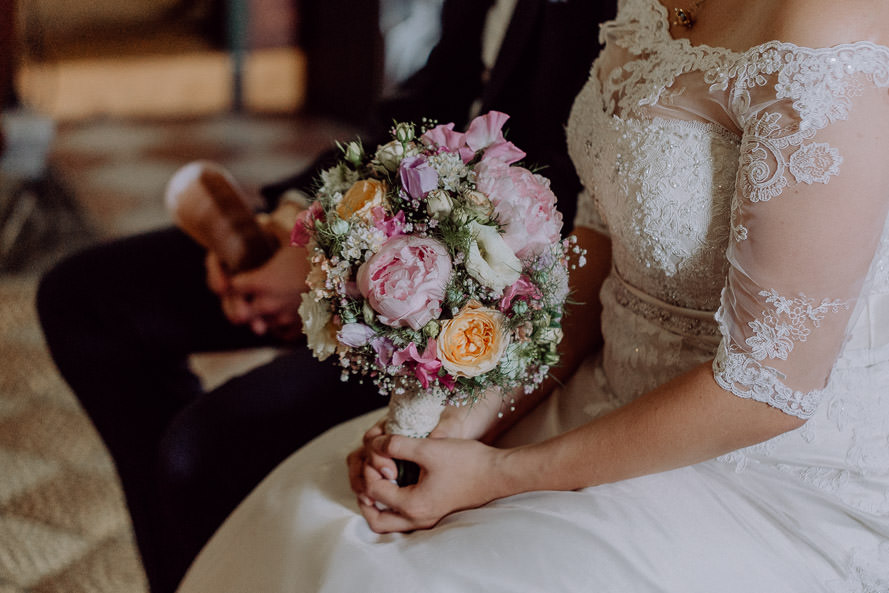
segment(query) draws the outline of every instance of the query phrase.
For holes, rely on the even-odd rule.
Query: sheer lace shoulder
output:
[[[718,384],[740,396],[761,400],[802,418],[811,417],[846,337],[854,309],[866,286],[873,288],[877,273],[876,258],[889,206],[889,176],[883,173],[889,113],[889,49],[864,42],[824,49],[808,49],[774,42],[739,55],[728,76],[712,77],[712,85],[729,91],[732,114],[742,134],[739,166],[731,218],[732,238],[727,253],[730,267],[718,317],[724,339],[713,365]]]
[[[863,41],[827,48],[806,48],[774,40],[739,53],[720,47],[698,46],[670,37],[666,10],[658,0],[622,0],[617,19],[602,25],[601,36],[607,47],[595,64],[589,82],[576,101],[569,129],[569,147],[589,192],[580,202],[586,213],[579,224],[606,227],[614,246],[615,267],[628,283],[672,305],[716,311],[723,339],[714,360],[716,382],[738,396],[761,400],[799,417],[811,417],[855,319],[863,293],[869,298],[885,287],[889,254],[880,242],[889,203],[889,180],[881,137],[889,137],[889,48]]]

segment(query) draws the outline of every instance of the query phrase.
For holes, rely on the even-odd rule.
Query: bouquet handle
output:
[[[429,390],[414,391],[401,389],[395,391],[391,395],[384,426],[385,433],[409,436],[415,438],[425,438],[437,425],[445,405],[444,397],[440,393]],[[400,486],[415,484],[419,480],[420,468],[416,463],[403,460],[395,460],[397,469],[396,483]]]

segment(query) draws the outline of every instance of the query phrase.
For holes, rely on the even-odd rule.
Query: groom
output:
[[[50,351],[58,367],[94,423],[114,459],[126,497],[152,593],[171,593],[202,546],[243,497],[285,457],[332,425],[385,404],[377,394],[355,382],[341,383],[336,365],[316,362],[301,343],[289,338],[291,327],[262,327],[263,313],[250,309],[272,294],[281,308],[289,307],[288,274],[262,273],[245,290],[226,292],[224,313],[218,296],[207,287],[204,251],[177,229],[166,229],[91,248],[62,262],[42,280],[37,305]],[[426,66],[402,85],[396,95],[380,104],[364,143],[372,147],[392,120],[418,120],[425,116],[463,127],[473,114],[494,109],[510,114],[508,138],[528,152],[526,163],[544,166],[567,222],[572,220],[580,184],[566,153],[564,127],[573,98],[586,79],[597,50],[598,23],[613,17],[614,3],[581,0],[445,0],[442,13],[442,35]],[[287,353],[206,393],[185,363],[192,352],[228,350],[270,344],[291,346]],[[288,189],[309,190],[319,167],[331,162],[328,154],[306,172],[266,188],[263,193],[273,206]],[[512,13],[505,31],[496,27],[497,12]]]

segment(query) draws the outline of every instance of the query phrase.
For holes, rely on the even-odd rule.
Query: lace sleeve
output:
[[[732,209],[732,237],[728,250],[730,267],[717,318],[723,337],[713,368],[718,384],[737,395],[762,401],[801,418],[811,417],[844,342],[855,305],[865,285],[889,209],[889,49],[864,43],[827,50],[774,48],[774,55],[756,56],[763,61],[751,64],[732,90],[734,115],[743,134],[738,175]],[[758,64],[779,64],[770,75]]]

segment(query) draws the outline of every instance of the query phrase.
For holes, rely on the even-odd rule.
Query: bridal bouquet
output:
[[[385,430],[423,438],[435,427],[444,404],[469,405],[493,387],[504,393],[520,385],[529,392],[538,386],[559,358],[557,346],[562,337],[561,322],[568,289],[569,255],[574,252],[584,259],[573,238],[561,239],[562,220],[547,179],[515,164],[526,155],[503,136],[502,127],[509,116],[494,111],[473,120],[465,132],[456,132],[453,125],[398,123],[391,130],[392,140],[368,153],[357,140],[340,147],[344,158],[335,166],[322,172],[314,199],[293,228],[292,243],[308,248],[311,267],[299,312],[310,349],[321,361],[336,353],[346,381],[351,374],[374,382],[382,394],[391,395]]]

